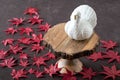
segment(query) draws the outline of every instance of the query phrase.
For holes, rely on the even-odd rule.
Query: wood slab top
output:
[[[76,53],[82,52],[88,50],[86,51],[94,49],[96,46],[99,40],[99,38],[97,34],[95,32],[90,39],[84,40],[82,41],[78,40],[74,40],[69,37],[68,36],[65,32],[64,30],[65,24],[66,23],[61,23],[59,24],[58,24],[49,29],[47,33],[44,35],[44,41],[51,46],[54,51],[56,52],[60,52],[65,53],[69,55],[74,55]]]

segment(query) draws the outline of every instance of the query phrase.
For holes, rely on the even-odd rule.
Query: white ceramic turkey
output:
[[[72,13],[70,17],[70,21],[67,22],[65,26],[65,31],[68,35],[70,38],[77,40],[83,40],[87,39],[91,37],[94,31],[94,29],[97,23],[97,17],[95,12],[94,9],[87,5],[81,5],[79,6],[75,9],[74,10]]]

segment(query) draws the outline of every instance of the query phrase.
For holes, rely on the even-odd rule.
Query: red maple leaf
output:
[[[43,72],[41,72],[37,70],[38,71],[34,71],[36,72],[34,73],[37,78],[39,78],[43,77]]]
[[[47,56],[49,61],[50,58],[51,59],[55,59],[56,58],[54,54],[50,52],[49,52],[43,56]]]
[[[38,15],[36,16],[34,16],[27,21],[33,25],[36,24],[41,24],[43,21],[43,19],[40,19]]]
[[[13,44],[14,40],[15,39],[9,38],[7,39],[2,41],[3,45],[6,46],[8,44]]]
[[[4,31],[8,34],[12,34],[12,35],[16,33],[18,31],[12,27],[11,27],[6,30]]]
[[[41,56],[39,57],[34,57],[33,60],[33,65],[37,65],[35,66],[40,67],[40,65],[45,65],[46,67],[46,63],[45,62],[47,59]]]
[[[26,53],[22,53],[24,52],[20,53],[19,58],[22,59],[28,59],[29,55]]]
[[[115,65],[114,65],[110,68],[106,66],[103,66],[104,72],[101,72],[101,73],[106,75],[104,79],[111,78],[114,80],[115,80],[116,76],[120,76],[120,70],[117,70]]]
[[[24,37],[17,40],[19,41],[19,42],[23,44],[28,45],[31,43],[31,39],[30,38],[26,38]]]
[[[1,62],[3,63],[0,63],[0,66],[5,67],[11,68],[16,65],[15,63],[16,59],[15,61],[13,57],[12,58],[6,59]]]
[[[86,69],[88,68],[83,68],[82,72],[79,73],[83,75],[83,78],[86,78],[90,80],[92,79],[92,77],[96,75],[96,72],[93,72],[92,68]]]
[[[120,55],[119,57],[118,52],[115,52],[111,50],[110,49],[107,53],[106,51],[106,54],[102,56],[105,58],[108,58],[110,60],[108,61],[109,63],[115,60],[119,62],[120,64]]]
[[[27,71],[26,71],[23,69],[17,70],[13,69],[11,73],[11,74],[13,78],[13,79],[18,80],[21,78],[26,78],[27,76]]]
[[[38,43],[39,44],[43,39],[43,38],[42,34],[37,34],[39,35],[33,34],[32,35],[33,39],[32,37],[32,43]]]
[[[32,28],[29,27],[23,28],[24,27],[20,28],[19,29],[21,35],[26,33],[29,37],[30,33],[34,32]]]
[[[15,18],[7,20],[12,23],[11,24],[11,25],[15,25],[18,26],[22,24],[24,20],[23,18]]]
[[[22,67],[27,67],[29,64],[28,60],[22,60],[21,58],[19,65],[24,66]]]
[[[30,7],[28,8],[24,11],[24,15],[25,14],[35,15],[33,14],[38,15],[38,9],[36,8]]]
[[[37,54],[39,51],[44,49],[44,46],[40,46],[40,44],[33,44],[31,48],[32,48],[31,51],[36,51]]]
[[[57,74],[58,71],[60,71],[60,68],[57,68],[56,65],[54,67],[53,64],[51,64],[48,68],[44,68],[45,72],[49,74],[50,77],[52,77],[52,75]]]
[[[15,46],[11,45],[10,46],[9,45],[10,49],[9,51],[14,54],[16,54],[20,52],[22,52],[23,47],[21,47],[18,45],[13,45]]]
[[[112,41],[113,40],[105,41],[101,40],[101,42],[103,46],[101,46],[107,49],[107,50],[112,49],[116,46],[117,46],[117,43]]]
[[[8,55],[8,51],[0,50],[0,59],[6,59],[4,58]]]
[[[96,52],[94,53],[88,57],[88,59],[92,59],[94,62],[100,59],[103,59],[103,57],[101,53],[102,52]]]
[[[44,25],[40,25],[37,27],[41,30],[39,31],[46,31],[44,32],[48,31],[51,26],[47,23]]]
[[[61,75],[63,76],[62,80],[77,80],[77,79],[73,74],[72,72],[66,69],[67,71],[68,72]]]
[[[27,71],[31,74],[33,74],[37,71],[35,69],[31,68]]]

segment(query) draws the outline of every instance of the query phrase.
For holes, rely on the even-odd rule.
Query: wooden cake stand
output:
[[[45,34],[44,39],[44,44],[49,48],[53,50],[56,56],[62,58],[56,63],[58,64],[58,68],[62,68],[61,69],[60,73],[66,73],[66,69],[67,69],[73,72],[74,73],[80,72],[82,69],[83,64],[82,63],[79,59],[79,57],[86,56],[87,56],[93,53],[93,52],[95,48],[98,43],[99,39],[98,35],[95,32],[90,39],[84,40],[82,41],[74,40],[69,37],[68,36],[65,32],[64,29],[65,23],[61,23],[59,24],[58,24],[49,29],[47,33]]]

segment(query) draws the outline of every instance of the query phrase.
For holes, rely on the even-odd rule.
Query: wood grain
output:
[[[99,40],[99,38],[97,34],[95,32],[90,39],[85,40],[81,41],[77,40],[74,40],[69,37],[68,36],[65,32],[64,29],[65,23],[61,23],[59,24],[58,24],[49,29],[47,33],[46,33],[44,37],[44,41],[48,43],[46,44],[49,44],[55,52],[60,52],[65,53],[69,55],[74,55],[76,53],[82,52],[88,50],[86,51],[94,49],[96,46]]]

